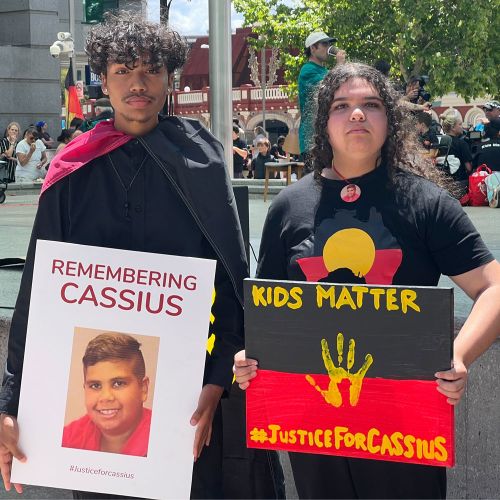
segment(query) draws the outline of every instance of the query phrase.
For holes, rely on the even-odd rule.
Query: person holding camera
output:
[[[398,103],[407,109],[415,112],[420,111],[427,111],[431,109],[430,97],[431,99],[430,93],[424,89],[426,82],[424,78],[419,76],[412,76],[407,83],[405,94]]]

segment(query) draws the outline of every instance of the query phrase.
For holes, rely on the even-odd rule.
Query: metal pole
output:
[[[265,45],[261,50],[261,79],[262,101],[262,126],[265,132],[266,130],[266,73],[266,50]]]
[[[74,0],[68,0],[69,12],[69,32],[70,32],[75,45],[73,55],[72,53],[74,63],[72,66],[72,71],[73,81],[76,82],[76,45],[75,22],[75,9]]]
[[[233,177],[232,126],[232,69],[231,46],[231,26],[230,21],[231,15],[230,0],[209,0],[209,63],[211,131],[222,144],[224,148],[225,159],[229,174]]]

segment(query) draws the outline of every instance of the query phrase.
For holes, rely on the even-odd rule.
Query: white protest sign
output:
[[[18,419],[20,428],[20,445],[27,457],[26,463],[13,462],[12,482],[113,494],[157,498],[189,498],[193,460],[192,449],[195,429],[188,424],[201,391],[216,261],[111,249],[39,240],[37,244]]]

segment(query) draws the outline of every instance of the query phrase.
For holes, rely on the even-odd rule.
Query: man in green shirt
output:
[[[299,139],[301,156],[303,160],[306,160],[307,154],[312,146],[312,141],[314,133],[314,128],[315,104],[314,93],[318,85],[326,75],[328,70],[324,65],[329,57],[335,53],[336,60],[337,64],[345,62],[345,51],[341,50],[332,51],[332,44],[336,39],[328,36],[325,32],[313,32],[307,38],[305,42],[305,53],[309,60],[302,67],[298,79],[299,103],[301,115],[301,121],[299,129]]]

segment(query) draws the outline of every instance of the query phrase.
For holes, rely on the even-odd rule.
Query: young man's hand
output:
[[[204,445],[209,446],[212,432],[212,422],[214,414],[223,392],[223,388],[219,386],[211,384],[207,384],[203,388],[200,395],[197,408],[191,417],[190,424],[197,427],[194,440],[193,451],[194,461],[198,459],[202,451]]]
[[[22,493],[23,489],[22,485],[13,483],[10,481],[13,456],[22,462],[26,462],[26,458],[22,451],[18,447],[19,431],[16,419],[10,415],[2,414],[0,416],[0,469],[6,491],[11,491],[12,484],[17,492],[18,493]]]

